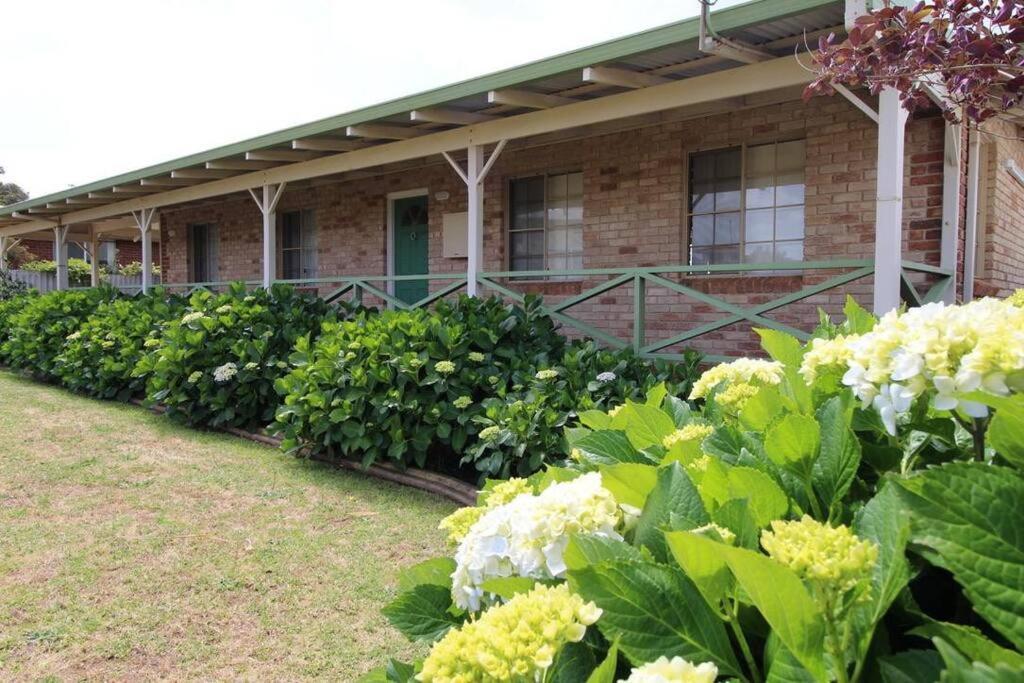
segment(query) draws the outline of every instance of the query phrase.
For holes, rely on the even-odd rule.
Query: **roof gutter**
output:
[[[701,10],[699,30],[699,49],[704,53],[743,63],[752,64],[776,58],[772,54],[745,43],[718,35],[714,30],[710,22],[711,7],[718,0],[701,0]]]

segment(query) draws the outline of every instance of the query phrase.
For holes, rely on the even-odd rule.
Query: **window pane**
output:
[[[780,175],[778,180],[776,205],[790,205],[803,204],[805,196],[805,186],[803,173],[791,173]]]
[[[716,264],[732,264],[740,262],[739,255],[739,245],[723,247],[714,247],[712,253],[712,262]]]
[[[564,226],[566,222],[566,208],[563,199],[561,203],[554,205],[549,205],[548,212],[548,227],[551,228]]]
[[[564,254],[567,249],[567,231],[563,228],[556,229],[549,226],[547,237],[547,252],[549,255],[554,254]]]
[[[776,229],[775,238],[780,240],[789,239],[800,239],[804,237],[804,207],[802,206],[784,208],[776,209]]]
[[[691,213],[711,213],[714,209],[714,187],[713,183],[696,183],[692,186],[691,195]]]
[[[749,263],[765,263],[772,262],[773,258],[773,244],[770,242],[747,243],[744,248],[744,262]]]
[[[715,210],[718,211],[739,209],[740,203],[740,178],[741,162],[740,149],[716,153],[715,161],[715,185],[716,193]]]
[[[773,224],[775,212],[772,208],[762,209],[747,212],[746,217],[746,241],[750,242],[771,241],[773,238]]]
[[[515,232],[510,233],[511,247],[511,255],[514,257],[522,257],[529,256],[529,251],[528,232]]]
[[[711,247],[691,247],[691,265],[705,265],[711,263]]]
[[[583,190],[583,175],[581,171],[576,173],[572,173],[567,175],[568,196],[576,198],[580,198],[580,203],[582,202]]]
[[[709,245],[714,243],[714,215],[706,215],[704,216],[694,216],[691,221],[691,243],[694,245]]]
[[[527,233],[528,237],[528,252],[530,256],[543,258],[545,251],[545,238],[543,230],[533,231]]]
[[[576,227],[568,229],[567,233],[567,251],[572,254],[581,254],[583,250],[583,232],[582,227]]]
[[[740,215],[737,211],[736,213],[718,214],[715,217],[714,243],[719,245],[726,244],[737,244],[739,241],[739,231]]]
[[[298,279],[302,277],[300,259],[300,250],[285,250],[282,255],[282,262],[284,279]]]
[[[793,241],[777,242],[775,246],[775,262],[797,262],[803,260],[803,241]]]
[[[564,201],[567,195],[567,179],[566,175],[558,175],[548,177],[548,186],[547,190],[548,194],[547,198],[549,203],[555,203],[560,201]]]
[[[781,173],[794,172],[803,175],[805,165],[806,153],[806,144],[804,140],[798,140],[778,144],[776,156],[777,162],[777,171]]]

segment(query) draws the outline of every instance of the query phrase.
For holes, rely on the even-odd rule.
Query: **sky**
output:
[[[31,196],[39,196],[214,147],[538,59],[699,14],[699,0],[379,0],[375,2],[334,0],[107,0],[95,3],[75,0],[5,3],[0,54],[8,79],[0,97],[0,164],[7,172],[2,181],[19,183]],[[738,4],[738,0],[718,0],[716,8]]]

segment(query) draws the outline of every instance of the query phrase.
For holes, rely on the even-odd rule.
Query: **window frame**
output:
[[[803,141],[805,145],[805,154],[803,167],[805,196],[802,205],[804,212],[804,236],[800,239],[802,248],[806,248],[806,201],[807,177],[806,151],[807,135],[796,134],[792,136],[747,140],[734,144],[697,147],[686,150],[683,177],[684,192],[682,229],[683,237],[681,244],[681,260],[685,260],[686,265],[696,267],[722,265],[756,265],[758,262],[748,262],[744,260],[746,240],[747,204],[747,152],[749,148]],[[726,151],[740,149],[740,169],[739,206],[736,210],[739,214],[739,241],[737,245],[740,260],[735,264],[693,264],[692,259],[692,233],[691,222],[694,214],[691,209],[693,196],[691,176],[693,156]],[[796,274],[801,272],[795,269],[785,271],[769,270],[760,271],[761,274]],[[806,261],[805,249],[800,262]],[[775,240],[773,230],[773,245],[780,240]],[[778,209],[778,205],[773,204],[773,208]],[[783,205],[784,208],[796,205]],[[697,215],[716,215],[702,213]]]
[[[316,219],[316,208],[308,207],[278,212],[277,222],[276,249],[277,270],[282,280],[304,280],[317,278],[319,270],[319,230]],[[300,278],[285,278],[285,251],[297,251],[299,255],[299,265],[300,271],[304,269],[304,256],[307,251],[311,253],[312,274],[308,276],[300,272]],[[284,244],[285,218],[290,214],[299,214],[299,246],[286,248]],[[312,232],[312,239],[313,243],[311,248],[304,246],[306,237],[305,232],[307,228]],[[310,216],[308,225],[303,219],[306,215]]]
[[[548,219],[548,181],[552,177],[580,174],[582,183],[584,172],[582,168],[571,167],[564,170],[554,170],[524,173],[508,176],[505,180],[505,221],[505,243],[506,247],[505,260],[506,271],[512,273],[516,272],[512,267],[512,234],[516,232],[529,232],[536,229],[516,229],[512,227],[513,210],[512,206],[513,190],[513,183],[536,178],[543,178],[543,212],[544,222],[542,230],[544,238],[543,261],[543,271],[548,271],[548,238],[549,234]],[[514,276],[520,282],[540,281],[545,282],[554,280],[563,281],[583,280],[579,274],[557,277]],[[580,230],[584,232],[586,225],[583,217],[585,210],[585,193],[581,190],[580,201],[581,219]],[[586,252],[581,244],[581,269],[586,267],[582,260]],[[568,257],[569,252],[565,252],[563,256]],[[563,270],[578,270],[567,268]]]

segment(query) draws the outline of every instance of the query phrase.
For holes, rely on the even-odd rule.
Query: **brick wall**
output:
[[[874,257],[876,125],[839,97],[816,100],[809,106],[796,101],[691,120],[674,120],[667,114],[657,124],[548,144],[511,142],[485,181],[484,267],[488,270],[506,270],[506,189],[511,178],[540,173],[583,172],[585,268],[652,266],[686,263],[684,222],[687,154],[700,150],[789,139],[806,139],[805,260]],[[384,273],[386,268],[387,194],[424,187],[429,191],[430,272],[464,272],[465,260],[442,257],[442,214],[466,210],[466,188],[444,162],[339,184],[326,184],[285,191],[278,211],[312,207],[317,213],[319,276]],[[188,224],[209,221],[219,226],[219,280],[259,279],[261,270],[261,217],[249,196],[235,195],[218,202],[162,211],[161,221],[167,282],[188,281]],[[920,117],[908,122],[903,246],[906,259],[938,265],[941,222],[943,123],[939,117]],[[675,278],[680,283],[747,308],[836,274],[810,272],[804,275],[710,276]],[[694,324],[719,320],[725,313],[657,287],[647,288],[648,340],[663,339]],[[628,338],[632,319],[632,288],[624,286],[572,309],[575,315],[598,328]],[[818,306],[837,312],[848,293],[870,304],[869,279],[793,304],[769,315],[795,327],[809,329],[816,323]],[[718,353],[748,352],[757,346],[748,323],[731,325],[702,340],[700,346]],[[577,282],[540,283],[519,288],[540,291],[551,302],[584,290],[601,280]]]
[[[976,263],[975,293],[979,296],[987,295],[1006,296],[1016,289],[1024,287],[1024,186],[1012,176],[1005,166],[1011,159],[1024,171],[1024,143],[1020,127],[1012,123],[995,120],[987,123],[985,128],[994,134],[984,138],[982,197],[981,214],[978,227],[979,235],[978,257]]]

